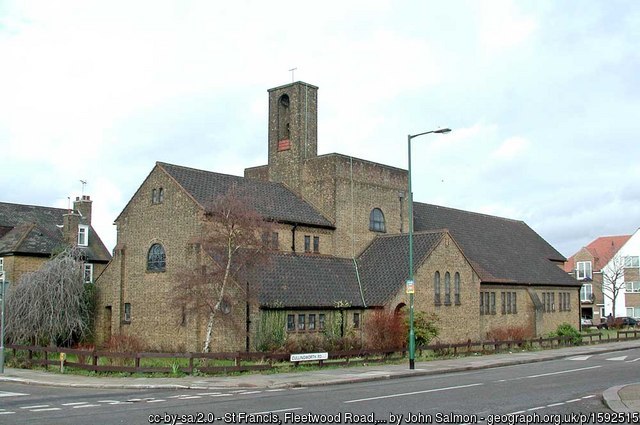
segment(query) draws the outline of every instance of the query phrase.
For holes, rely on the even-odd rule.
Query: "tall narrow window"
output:
[[[314,236],[313,239],[313,251],[314,253],[318,253],[320,252],[319,247],[319,238],[318,236]]]
[[[460,275],[457,271],[454,276],[454,301],[455,305],[459,305],[461,304],[460,297]]]
[[[288,314],[287,317],[287,331],[295,331],[295,315],[293,314]]]
[[[298,314],[298,330],[300,331],[304,331],[305,329],[305,314]]]
[[[355,329],[359,329],[360,327],[360,313],[355,312],[354,314],[353,312],[353,326]]]
[[[152,204],[157,204],[158,202],[158,196],[157,189],[153,188],[155,189],[152,189]]]
[[[308,319],[308,328],[310,331],[314,331],[316,328],[316,315],[314,314],[309,314]]]
[[[440,295],[440,275],[439,271],[436,271],[434,277],[434,297],[435,305],[439,305],[441,304]]]
[[[164,200],[164,190],[163,188],[159,188],[158,191],[158,203],[162,203]]]
[[[85,263],[84,266],[84,275],[83,277],[84,283],[93,283],[93,264],[89,263]]]
[[[148,253],[147,266],[147,271],[160,272],[165,271],[166,267],[166,258],[165,251],[162,245],[156,243],[151,246]]]
[[[386,229],[384,215],[381,209],[375,207],[370,214],[370,230],[378,232],[386,232]]]
[[[89,226],[87,225],[79,225],[78,228],[78,235],[77,242],[78,246],[88,246],[89,232]]]
[[[445,291],[445,305],[450,305],[451,303],[451,290],[450,273],[446,271],[445,276],[445,281],[444,285]]]
[[[124,319],[123,317],[124,322],[129,323],[131,322],[131,304],[129,303],[125,303],[124,306]]]
[[[311,252],[311,238],[309,235],[305,235],[304,238],[304,248],[305,252]]]
[[[318,327],[321,331],[325,329],[325,314],[319,314],[318,317]]]

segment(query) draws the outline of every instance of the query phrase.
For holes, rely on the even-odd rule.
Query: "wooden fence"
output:
[[[179,372],[188,374],[199,373],[220,373],[270,370],[281,366],[290,365],[290,353],[229,352],[215,353],[112,352],[108,351],[75,349],[60,347],[49,347],[7,344],[5,348],[11,350],[14,358],[20,358],[26,367],[39,366],[45,367],[65,365],[63,367],[99,372],[155,373],[174,374]],[[429,352],[439,355],[453,355],[479,353],[491,353],[523,347],[540,348],[551,348],[571,345],[571,337],[554,337],[525,340],[497,341],[470,341],[454,344],[437,344],[416,347],[419,356]],[[328,359],[303,363],[323,366],[333,366],[391,361],[406,357],[407,347],[394,349],[336,351],[328,354]],[[582,334],[583,343],[592,344],[637,339],[640,335],[640,330],[617,331],[616,338],[611,338],[609,334],[604,339],[602,333]],[[61,354],[75,356],[75,362],[68,358],[61,360]],[[164,363],[164,366],[148,365],[148,363]],[[17,355],[26,351],[26,358]],[[297,367],[299,362],[293,362]]]

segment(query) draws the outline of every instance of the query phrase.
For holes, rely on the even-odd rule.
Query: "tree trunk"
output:
[[[208,353],[210,350],[210,346],[213,327],[215,317],[215,313],[211,312],[209,316],[209,318],[207,326],[206,335],[204,345],[202,351],[204,353]]]

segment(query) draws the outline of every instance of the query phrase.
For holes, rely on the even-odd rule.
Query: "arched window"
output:
[[[378,208],[374,208],[370,214],[370,230],[378,232],[386,232],[385,220],[383,212]]]
[[[445,289],[445,305],[450,305],[451,303],[451,299],[450,297],[451,293],[450,278],[450,273],[446,271],[445,276],[445,285],[444,283]]]
[[[440,295],[440,275],[439,271],[436,271],[434,277],[434,297],[435,305],[439,305],[441,304]]]
[[[162,245],[156,243],[151,246],[148,252],[147,267],[147,271],[160,272],[165,271],[166,265],[166,258],[165,251]]]
[[[162,203],[164,199],[164,190],[163,188],[159,188],[158,191],[158,203]]]
[[[457,306],[461,304],[460,299],[460,275],[457,271],[454,276],[454,302]]]
[[[157,204],[158,202],[158,196],[156,188],[152,189],[152,204]]]

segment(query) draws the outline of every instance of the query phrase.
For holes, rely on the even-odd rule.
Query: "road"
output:
[[[6,383],[0,383],[0,424],[134,424],[167,423],[292,423],[376,423],[498,423],[527,417],[534,420],[559,423],[579,423],[579,414],[593,414],[585,423],[639,423],[640,418],[623,418],[606,416],[611,413],[602,402],[602,394],[608,387],[640,381],[640,349],[634,349],[551,361],[465,372],[343,385],[292,389],[202,390],[131,390],[60,388]]]

